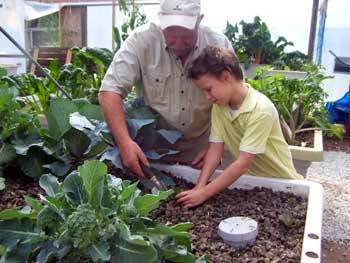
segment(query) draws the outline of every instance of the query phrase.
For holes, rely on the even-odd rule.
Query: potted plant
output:
[[[306,76],[302,79],[292,79],[280,74],[272,75],[266,74],[270,68],[264,67],[257,70],[257,79],[254,80],[250,79],[247,82],[253,87],[267,96],[274,104],[279,112],[282,131],[286,140],[289,145],[298,172],[305,175],[308,166],[314,161],[323,161],[323,155],[322,130],[332,136],[336,136],[340,138],[342,135],[342,131],[338,126],[328,124],[327,113],[324,108],[326,95],[323,89],[322,84],[323,80],[330,78],[322,73],[318,67],[313,66],[307,71]],[[305,147],[307,145],[297,145],[297,134],[314,130],[313,148]]]
[[[270,32],[265,22],[262,21],[260,17],[257,16],[252,23],[248,23],[242,20],[239,24],[232,25],[228,22],[224,33],[231,42],[233,47],[237,54],[245,70],[246,77],[254,78],[256,69],[264,65],[270,65],[274,67],[269,70],[268,74],[272,75],[277,74],[283,74],[290,78],[296,78],[301,79],[305,77],[306,72],[301,71],[304,65],[308,60],[307,56],[300,51],[296,51],[288,53],[284,52],[287,46],[293,46],[292,42],[287,41],[285,37],[281,36],[274,42],[272,41]]]

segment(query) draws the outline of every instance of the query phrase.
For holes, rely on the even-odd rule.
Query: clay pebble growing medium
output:
[[[205,203],[201,206],[191,209],[185,209],[178,205],[174,199],[164,203],[152,215],[152,217],[163,223],[172,224],[189,221],[194,223],[194,227],[190,230],[193,249],[193,251],[198,257],[206,253],[209,257],[211,262],[219,263],[234,262],[300,262],[307,203],[306,199],[288,193],[276,192],[263,188],[257,188],[250,190],[243,190],[225,191]],[[245,249],[236,249],[224,243],[222,239],[217,235],[218,226],[221,220],[234,216],[246,216],[258,221],[258,236],[255,244]],[[188,189],[194,186],[186,183],[183,180],[176,180],[181,189]]]

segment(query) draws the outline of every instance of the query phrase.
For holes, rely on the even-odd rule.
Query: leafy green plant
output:
[[[306,54],[303,53],[299,51],[294,51],[289,53],[285,53],[276,61],[274,61],[273,65],[275,68],[282,69],[290,70],[299,71],[307,70],[309,66],[310,62]]]
[[[107,49],[101,48],[73,48],[73,63],[64,65],[61,69],[57,61],[51,62],[48,70],[50,74],[68,93],[73,99],[85,98],[95,104],[98,104],[97,98],[98,91],[102,80],[113,57],[112,52]],[[49,109],[50,98],[63,97],[62,93],[56,87],[47,77],[37,77],[31,74],[21,74],[19,75],[3,77],[3,81],[7,83],[9,87],[14,87],[17,89],[22,101],[32,110],[37,114],[41,114]]]
[[[42,163],[43,165],[47,159],[47,150],[40,139],[40,124],[36,115],[28,113],[26,108],[23,107],[23,104],[18,101],[18,91],[14,88],[8,86],[7,82],[1,80],[0,83],[0,173],[4,174],[7,167],[12,166],[19,168],[21,172],[31,177],[37,177],[43,173]]]
[[[78,163],[91,158],[95,158],[99,152],[103,150],[106,145],[102,145],[102,149],[97,148],[91,149],[87,151],[90,141],[86,135],[80,131],[73,128],[70,123],[70,115],[73,113],[81,114],[85,118],[92,119],[98,121],[102,121],[103,119],[98,106],[90,103],[87,99],[77,99],[71,100],[60,98],[51,99],[50,108],[45,114],[47,122],[46,132],[42,139],[46,147],[51,150],[52,155],[55,159],[50,163],[46,164],[45,168],[50,170],[54,174],[58,176],[64,176]]]
[[[279,113],[282,131],[287,142],[292,145],[295,145],[296,134],[307,131],[321,129],[340,138],[343,135],[341,129],[335,125],[330,125],[327,120],[327,113],[324,111],[326,94],[323,89],[322,82],[330,77],[323,74],[317,66],[309,67],[309,69],[304,79],[291,79],[279,74],[271,76],[267,73],[270,68],[264,67],[257,70],[257,75],[256,79],[247,81],[254,88],[266,95],[275,105]]]
[[[131,6],[128,5],[125,0],[120,0],[119,3],[119,7],[120,11],[124,14],[126,18],[121,27],[121,32],[118,27],[113,26],[113,31],[112,29],[113,35],[113,39],[116,44],[116,49],[115,47],[114,53],[120,49],[121,43],[127,39],[131,31],[147,22],[147,19],[145,14],[141,13],[139,6],[135,1],[131,1]]]
[[[126,120],[129,133],[132,139],[136,141],[147,157],[151,160],[158,160],[166,155],[178,153],[177,151],[171,150],[172,146],[182,135],[181,133],[175,130],[171,130],[157,129],[156,116],[144,102],[142,99],[136,99],[128,102],[125,107]],[[112,162],[114,166],[126,172],[121,160],[120,154],[118,148],[114,146],[112,138],[105,122],[90,121],[86,118],[78,113],[74,113],[70,115],[70,125],[77,130],[82,131],[90,140],[90,144],[87,149],[91,149],[101,144],[107,145],[100,154],[100,160],[105,161],[106,160]],[[161,140],[163,147],[159,148],[157,145]]]
[[[23,132],[27,130],[31,125],[32,119],[30,115],[25,112],[21,111],[21,107],[20,103],[16,101],[17,94],[15,89],[9,88],[5,85],[1,85],[0,90],[0,140],[5,141],[14,134]]]
[[[37,101],[33,101],[29,106],[26,102],[30,96],[25,97],[25,103],[23,103],[23,97],[18,97],[18,89],[24,91],[20,88],[8,88],[8,84],[17,85],[12,82],[19,80],[14,78],[10,82],[9,78],[1,82],[0,97],[0,150],[1,154],[0,161],[0,165],[2,173],[8,167],[13,166],[20,169],[19,171],[30,177],[38,178],[43,174],[46,169],[53,169],[57,175],[62,176],[68,173],[71,168],[70,162],[73,156],[77,158],[81,157],[89,142],[85,135],[74,131],[69,124],[69,114],[73,112],[78,112],[94,119],[103,120],[98,105],[91,105],[88,101],[83,99],[70,101],[60,98],[52,99],[50,93],[43,93],[39,90],[31,90],[30,84],[22,89],[33,91],[33,96],[43,98]],[[46,116],[44,120],[48,122],[46,128],[42,127],[38,119],[37,110],[40,113],[44,112]],[[17,77],[34,80],[37,79],[39,83],[43,84],[40,79],[28,74]]]
[[[190,252],[190,234],[186,231],[193,226],[190,222],[171,226],[158,223],[147,217],[151,211],[157,208],[162,200],[166,200],[173,192],[172,190],[161,192],[155,195],[147,194],[143,196],[135,183],[131,183],[108,175],[106,165],[98,161],[87,161],[61,183],[53,175],[43,175],[40,180],[40,185],[45,191],[47,196],[41,196],[41,201],[26,197],[27,206],[22,209],[10,209],[0,212],[0,245],[6,248],[1,260],[5,262],[13,262],[17,260],[29,262],[128,262],[205,262],[204,258],[197,260]]]
[[[130,172],[123,166],[118,148],[114,145],[112,137],[100,113],[98,106],[92,104],[85,100],[71,100],[58,98],[51,101],[50,110],[46,115],[48,123],[47,133],[47,138],[45,138],[45,146],[50,149],[55,159],[52,163],[44,166],[57,176],[64,176],[77,164],[89,159],[98,159],[102,161],[110,162],[117,168],[126,173]],[[142,100],[137,99],[126,103],[125,109],[127,125],[130,135],[140,146],[150,160],[157,160],[166,155],[178,153],[176,151],[171,150],[173,144],[182,136],[178,131],[156,129],[156,117],[144,103]],[[157,147],[157,144],[161,139],[163,148]],[[157,174],[164,179],[167,177],[158,171]]]
[[[267,64],[279,69],[301,70],[303,66],[309,62],[306,55],[298,51],[287,53],[285,51],[286,46],[293,46],[293,42],[287,41],[285,37],[280,36],[275,42],[272,41],[270,32],[266,23],[262,21],[260,17],[255,17],[253,22],[249,23],[242,20],[239,24],[232,25],[228,21],[224,32],[225,34],[231,42],[233,47],[241,62],[247,66],[252,63],[259,64]]]
[[[58,63],[51,64],[49,68],[51,73],[60,84],[65,88],[72,98],[86,98],[94,104],[98,104],[97,97],[101,82],[113,58],[113,54],[110,50],[103,48],[78,48],[76,47],[71,49],[73,54],[72,64],[65,64],[62,69],[59,67]]]
[[[262,20],[257,15],[252,23],[246,23],[243,19],[240,23],[233,26],[228,22],[224,33],[229,39],[238,55],[241,62],[246,64],[250,64],[252,62],[258,64],[272,64],[281,57],[284,51],[285,47],[294,44],[292,42],[288,42],[284,37],[279,37],[274,43],[271,39],[271,34],[265,22],[260,21]],[[240,33],[239,25],[242,28]]]

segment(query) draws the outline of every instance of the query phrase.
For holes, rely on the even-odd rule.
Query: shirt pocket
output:
[[[171,79],[170,78],[171,74],[168,72],[162,72],[152,69],[154,70],[149,70],[148,73],[147,80],[148,84],[149,85],[145,86],[146,92],[148,94],[149,100],[152,103],[163,104],[167,104],[169,100],[170,84]]]

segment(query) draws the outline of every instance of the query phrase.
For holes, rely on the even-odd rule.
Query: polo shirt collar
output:
[[[224,107],[224,111],[225,117],[233,121],[241,114],[243,113],[252,112],[254,109],[257,103],[258,98],[257,98],[255,90],[248,84],[247,83],[244,85],[247,85],[249,89],[248,88],[248,92],[237,112],[237,113],[234,118],[232,117],[231,110],[230,106],[228,105]]]

